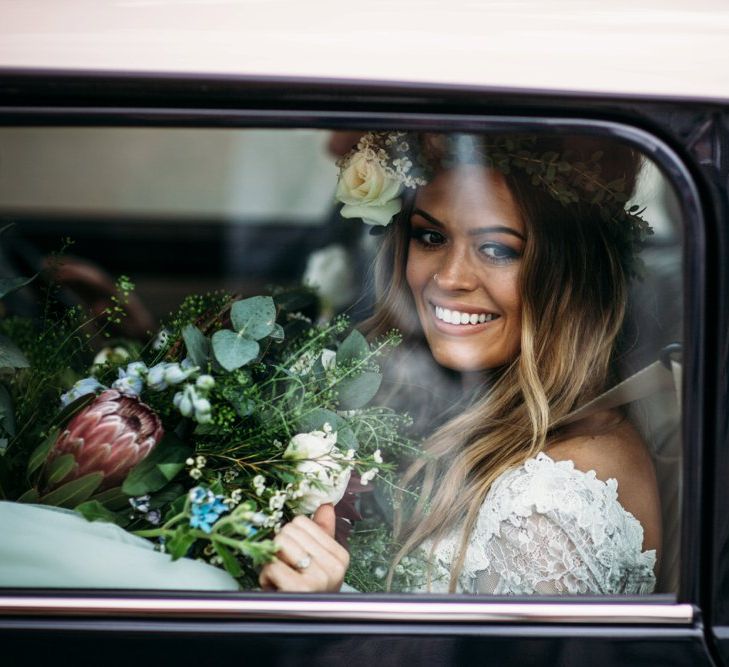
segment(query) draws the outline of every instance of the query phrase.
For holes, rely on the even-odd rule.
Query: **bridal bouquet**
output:
[[[274,535],[281,525],[299,513],[311,514],[322,504],[340,502],[354,474],[361,490],[377,477],[388,484],[397,457],[413,445],[402,433],[409,419],[388,409],[371,405],[382,379],[378,363],[387,350],[398,343],[397,332],[370,343],[342,317],[324,325],[314,324],[299,311],[316,296],[305,290],[274,291],[273,295],[239,299],[223,293],[189,297],[147,345],[119,340],[98,349],[106,327],[124,316],[124,302],[134,286],[122,277],[114,304],[94,319],[77,307],[36,319],[8,318],[0,321],[0,499],[73,508],[91,521],[108,521],[149,540],[173,559],[191,556],[227,570],[244,589],[257,586],[257,568],[275,555]],[[359,569],[357,584],[363,589],[378,590],[382,565],[372,564],[372,581]],[[26,283],[21,279],[0,280],[0,298]],[[371,537],[352,540],[373,550]],[[382,538],[373,546],[378,553],[387,550]]]

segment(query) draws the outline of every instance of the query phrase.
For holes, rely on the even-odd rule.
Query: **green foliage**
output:
[[[186,347],[188,356],[194,364],[203,369],[207,368],[208,363],[210,359],[210,352],[211,346],[209,341],[196,326],[189,324],[182,329],[182,334]]]
[[[256,341],[229,330],[222,330],[215,333],[212,338],[212,348],[216,359],[225,370],[232,371],[237,369],[253,361],[259,354],[259,345]]]
[[[273,295],[237,300],[224,293],[188,297],[164,325],[166,336],[160,345],[142,346],[120,341],[130,358],[114,358],[92,370],[94,334],[87,334],[88,316],[73,307],[37,322],[15,318],[0,321],[0,360],[9,354],[16,368],[0,388],[0,436],[7,439],[0,478],[0,497],[25,502],[37,502],[73,508],[91,521],[110,521],[150,540],[173,558],[195,557],[225,569],[245,587],[257,584],[256,568],[271,560],[277,550],[272,540],[278,526],[292,518],[296,507],[292,489],[303,479],[295,461],[283,455],[295,434],[332,430],[339,456],[361,473],[377,467],[384,478],[391,474],[393,463],[380,463],[380,451],[399,454],[413,445],[402,435],[408,420],[382,408],[370,407],[381,385],[380,359],[399,341],[396,333],[370,343],[342,317],[324,326],[315,325],[297,310],[315,304],[311,290],[276,290]],[[142,362],[146,368],[178,366],[187,357],[195,367],[177,381],[144,384],[140,398],[160,418],[166,436],[114,489],[103,488],[103,473],[96,472],[71,480],[76,463],[72,453],[48,457],[61,432],[95,397],[87,394],[61,409],[58,398],[77,381],[91,375],[108,387],[128,364]],[[210,490],[224,509],[212,524],[193,524],[193,512],[189,493],[199,486]],[[114,304],[95,325],[118,321],[133,285],[122,277]],[[180,396],[185,392],[206,403],[206,419],[200,419],[193,410],[182,411]],[[266,483],[259,489],[253,481],[260,478]],[[31,367],[23,369],[20,354]]]
[[[46,470],[47,484],[50,486],[54,486],[63,481],[73,469],[75,465],[75,457],[71,454],[65,454],[55,459],[48,465]]]
[[[350,565],[345,578],[345,582],[359,591],[365,593],[387,592],[386,581],[400,546],[392,537],[390,530],[380,520],[368,519],[357,523],[357,529],[349,540]],[[424,585],[427,580],[427,561],[417,553],[405,557],[393,570],[393,576],[391,590],[396,592],[414,590]]]
[[[172,433],[167,433],[157,447],[128,474],[122,486],[122,491],[129,496],[139,496],[157,491],[161,489],[177,476],[177,474],[185,467],[185,461],[191,453],[191,449]]]
[[[17,345],[11,340],[0,333],[0,368],[27,368],[29,363],[26,357]]]
[[[103,480],[103,473],[99,472],[94,472],[74,480],[68,482],[48,493],[40,497],[39,502],[44,504],[62,507],[72,508],[88,499],[101,484]]]
[[[259,340],[269,335],[274,330],[276,315],[276,308],[272,298],[265,296],[258,296],[234,302],[231,308],[231,320],[234,327],[239,333],[255,340]]]
[[[103,503],[98,500],[88,500],[77,505],[74,509],[89,521],[102,521],[112,523],[116,523],[123,526],[127,523],[124,519],[108,509]]]

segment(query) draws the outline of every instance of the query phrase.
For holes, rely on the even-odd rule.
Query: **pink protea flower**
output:
[[[109,488],[121,483],[132,468],[147,456],[162,438],[164,431],[158,416],[136,397],[123,394],[114,390],[107,390],[102,393],[89,405],[76,415],[58,437],[49,456],[49,461],[65,454],[72,454],[76,462],[75,468],[61,481],[66,482],[93,472],[103,472],[104,479],[100,488]]]

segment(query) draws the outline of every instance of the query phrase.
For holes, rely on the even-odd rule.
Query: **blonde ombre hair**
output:
[[[519,207],[527,234],[519,282],[522,305],[520,352],[506,367],[488,370],[487,388],[472,398],[463,413],[438,426],[423,442],[423,455],[413,462],[402,477],[403,486],[418,488],[418,500],[406,516],[401,505],[396,512],[395,530],[402,547],[393,565],[428,539],[434,547],[454,526],[462,525],[460,550],[451,567],[450,592],[454,592],[464,562],[468,540],[475,527],[480,508],[492,484],[503,472],[524,462],[564,436],[559,422],[576,408],[603,392],[612,381],[612,367],[625,313],[630,259],[593,204],[580,202],[564,206],[521,176],[509,173],[504,177]],[[402,212],[385,233],[375,265],[377,309],[365,326],[369,336],[378,336],[393,328],[401,329],[405,348],[424,345],[414,303],[406,279],[413,195],[406,200]],[[603,174],[624,177],[629,191],[633,189],[640,159],[634,150],[613,144],[604,148]],[[585,140],[589,150],[595,150],[595,140]],[[544,144],[555,148],[555,140],[546,139]],[[440,372],[431,356],[432,372]],[[408,373],[400,368],[400,380]],[[573,140],[571,146],[573,150],[580,140]]]

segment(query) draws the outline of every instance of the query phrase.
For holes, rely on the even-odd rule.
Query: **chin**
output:
[[[505,352],[485,354],[482,346],[478,346],[450,344],[438,344],[434,342],[430,346],[431,352],[435,361],[441,366],[450,370],[461,373],[477,373],[492,370],[506,366],[514,360],[518,354],[518,349]]]

